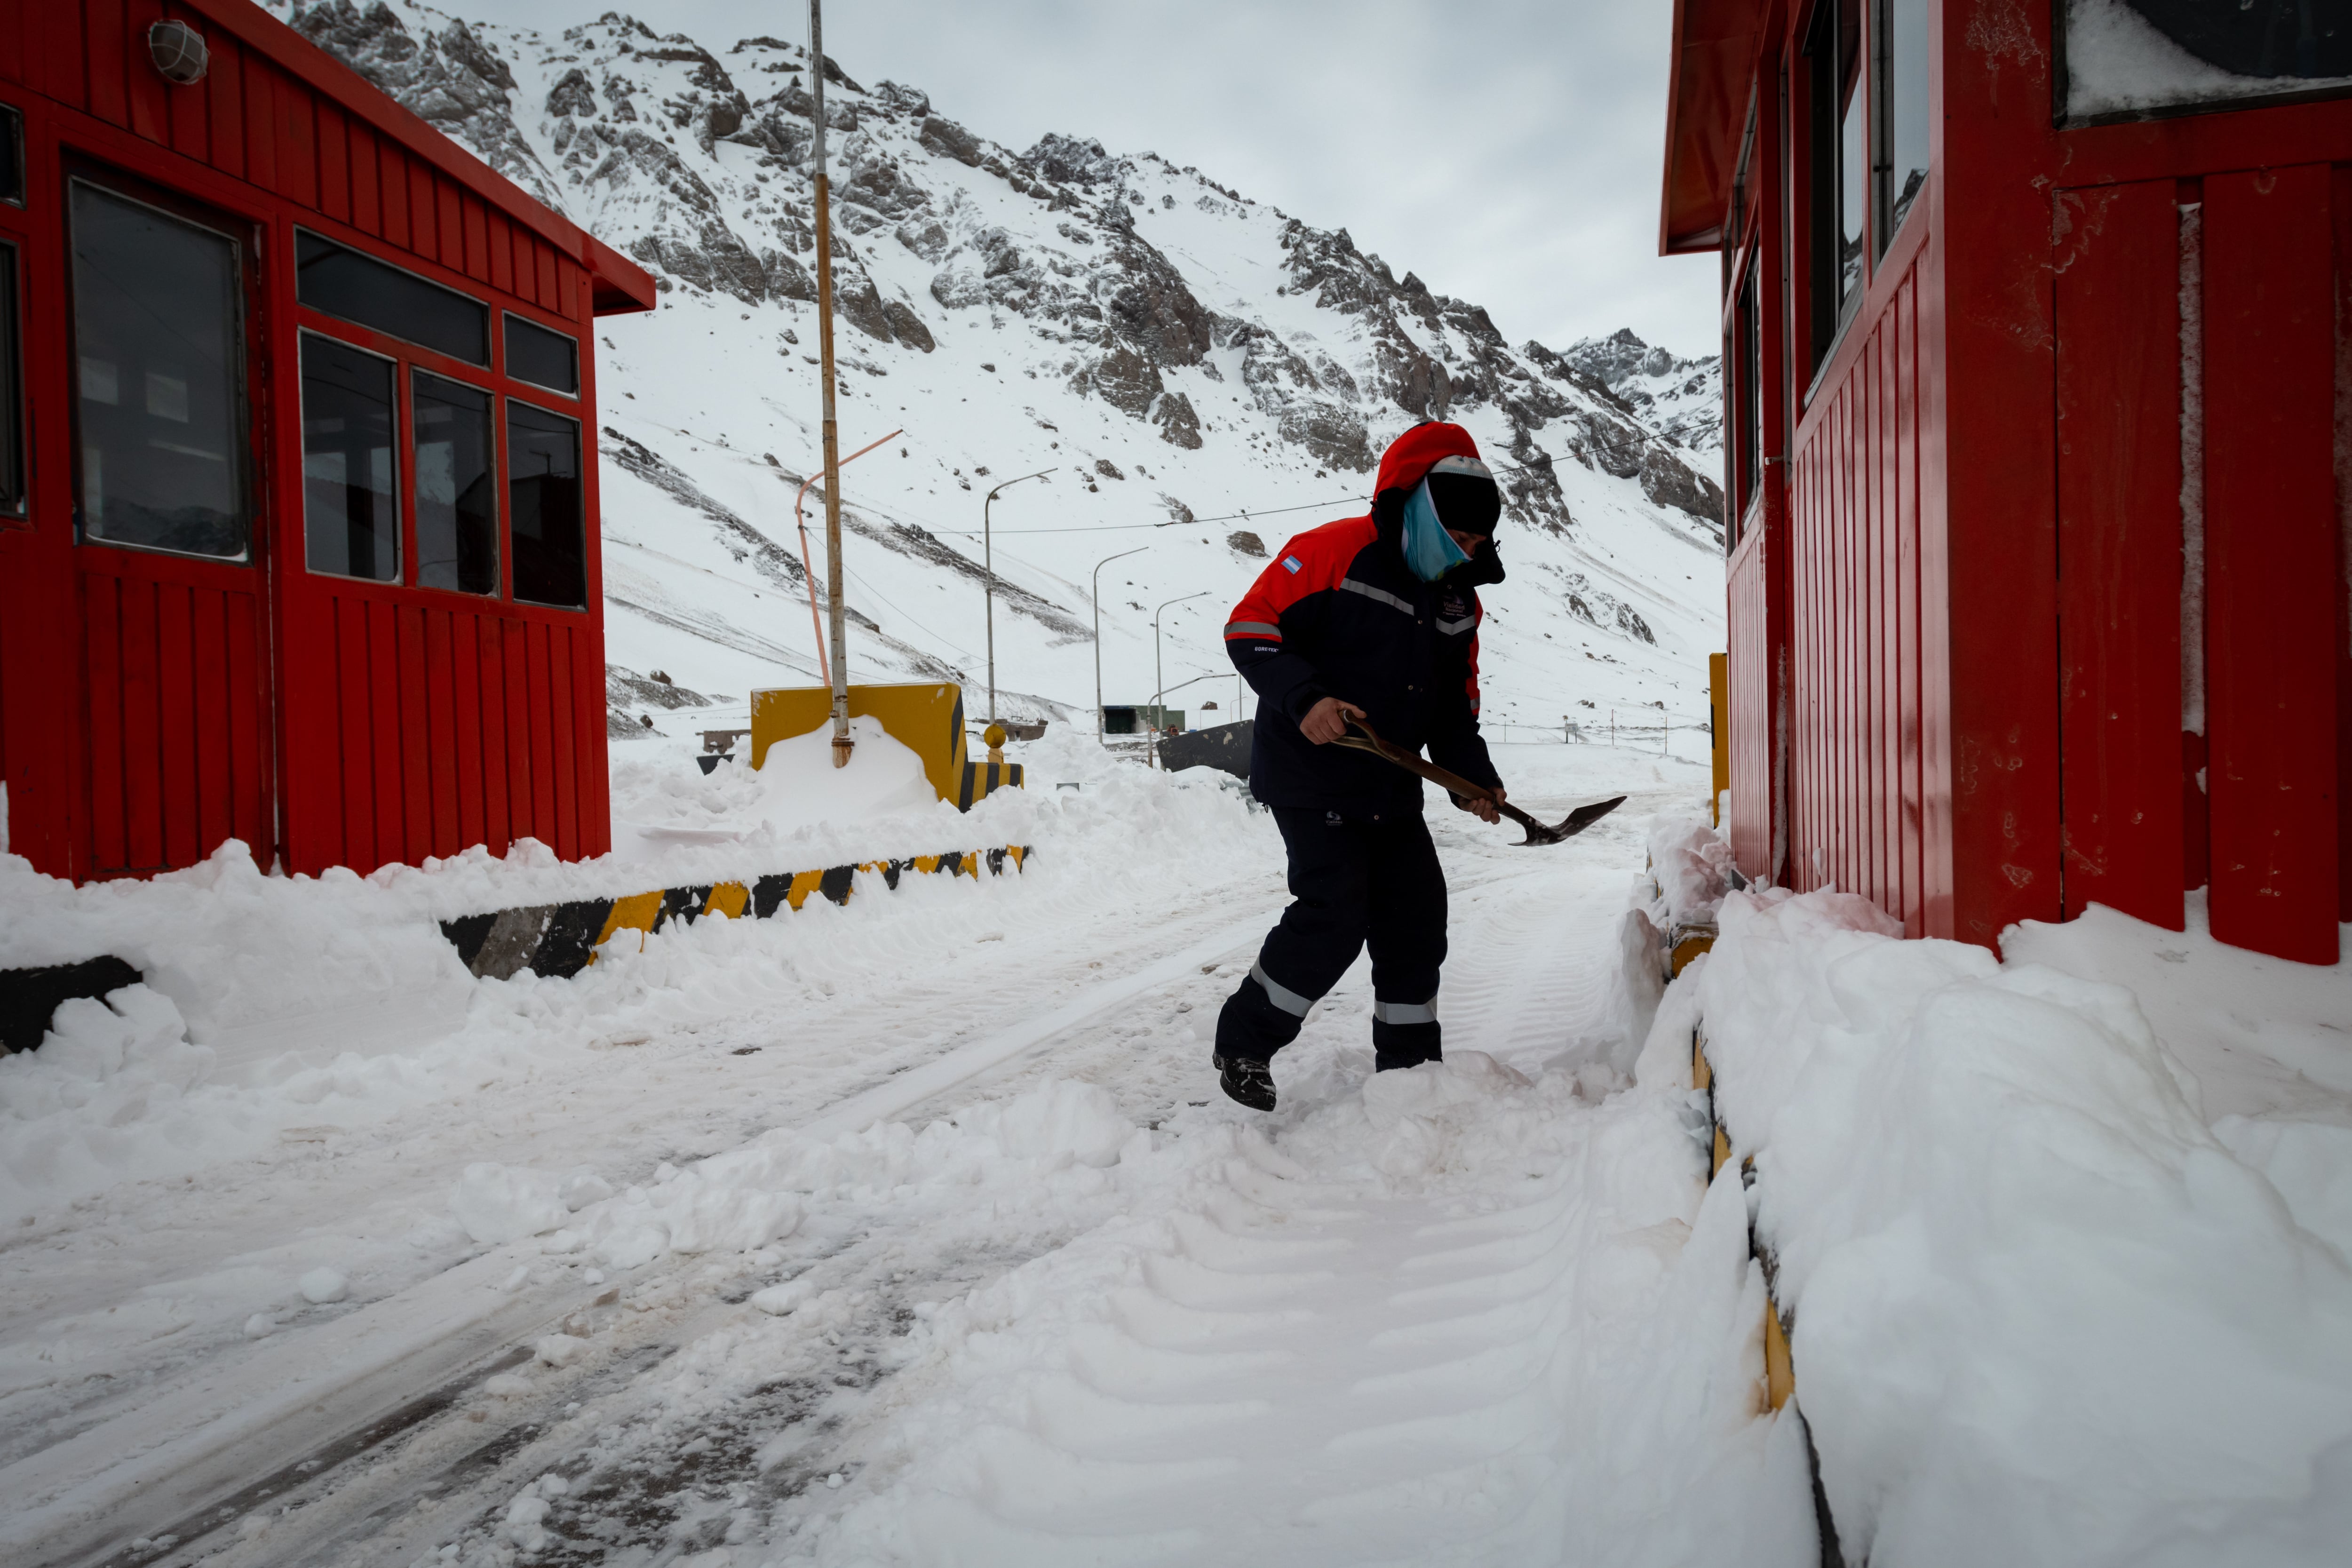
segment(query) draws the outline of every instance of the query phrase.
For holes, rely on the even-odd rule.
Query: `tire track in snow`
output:
[[[1448,1197],[1386,1194],[1366,1178],[1360,1141],[1309,1151],[1278,1134],[1273,1145],[1245,1141],[1219,1193],[1170,1216],[1176,1244],[1113,1296],[1108,1321],[1071,1336],[1066,1365],[1038,1379],[1024,1424],[992,1426],[974,1439],[973,1485],[919,1505],[910,1556],[923,1562],[951,1540],[961,1561],[1079,1563],[1530,1562],[1556,1557],[1569,1531],[1561,1489],[1550,1483],[1560,1424],[1549,1372],[1580,1323],[1575,1277],[1612,1230],[1606,1208],[1589,1199],[1590,1172],[1570,1166],[1528,1174],[1519,1200],[1480,1214]],[[1625,873],[1597,843],[1576,856],[1520,871],[1475,841],[1453,844],[1458,895],[1444,1008],[1450,1047],[1538,1063],[1603,1024]],[[1364,1027],[1352,995],[1368,979],[1361,964],[1332,996],[1327,1033]]]

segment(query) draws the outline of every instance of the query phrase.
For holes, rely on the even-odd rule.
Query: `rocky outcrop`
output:
[[[372,0],[363,9],[350,0],[318,0],[316,4],[294,5],[286,20],[309,41],[339,58],[411,110],[475,152],[494,170],[547,201],[561,205],[561,196],[541,163],[516,128],[508,106],[516,83],[509,65],[483,45],[463,22],[453,20],[438,32],[415,35],[383,0]]]
[[[1171,445],[1187,449],[1199,449],[1202,445],[1199,419],[1188,397],[1181,392],[1162,394],[1147,411],[1146,417],[1160,429],[1160,438]]]

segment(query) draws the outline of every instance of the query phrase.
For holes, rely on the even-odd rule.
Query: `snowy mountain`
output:
[[[1649,345],[1629,329],[1622,329],[1606,338],[1582,340],[1561,356],[1616,395],[1632,415],[1646,426],[1669,437],[1698,455],[1721,462],[1722,372],[1718,358],[1679,359],[1664,349]]]
[[[1053,471],[1005,491],[992,552],[999,711],[1090,721],[1097,667],[1090,574],[1100,559],[1146,546],[1108,573],[1100,610],[1105,699],[1140,702],[1160,688],[1202,721],[1230,716],[1236,693],[1218,628],[1267,551],[1295,531],[1362,510],[1378,452],[1416,419],[1447,417],[1471,428],[1505,482],[1507,584],[1489,592],[1485,648],[1488,720],[1533,725],[1704,717],[1706,653],[1721,645],[1720,531],[1710,362],[1678,361],[1624,334],[1565,353],[1507,340],[1486,313],[1358,248],[1345,229],[1319,229],[1160,158],[1055,134],[1018,153],[946,117],[916,88],[857,82],[827,59],[845,454],[902,431],[844,474],[852,670],[856,679],[960,678],[975,710],[986,705],[982,495],[1006,478]],[[763,37],[717,49],[612,12],[555,35],[461,21],[409,0],[272,5],[281,16],[499,169],[656,273],[662,308],[601,324],[605,573],[616,735],[726,721],[751,685],[814,682],[817,665],[792,500],[818,460],[809,58],[801,46]]]

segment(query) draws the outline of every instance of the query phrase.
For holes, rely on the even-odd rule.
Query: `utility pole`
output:
[[[822,393],[822,435],[828,558],[829,629],[833,726],[832,756],[836,769],[847,764],[855,743],[849,732],[837,422],[835,411],[835,370],[824,89],[824,58],[822,44],[821,0],[810,0],[810,62],[814,104],[814,167],[813,197],[816,235],[818,303]]]
[[[1164,720],[1162,705],[1165,691],[1160,653],[1160,614],[1174,604],[1206,595],[1210,591],[1204,590],[1164,602],[1155,610],[1152,622],[1155,648],[1155,687],[1151,731],[1147,748],[1147,766],[1156,766],[1156,739]]]
[[[1112,561],[1150,549],[1148,545],[1108,557],[1094,566],[1092,581],[1092,602],[1093,607],[1097,727],[1098,744],[1102,743],[1106,738],[1101,668],[1099,601],[1099,571]]]
[[[992,620],[992,536],[990,514],[993,500],[1004,489],[1027,479],[1041,478],[1056,469],[1050,468],[1004,481],[989,490],[983,503],[984,581],[989,698],[989,723],[996,722],[996,686],[993,653]]]

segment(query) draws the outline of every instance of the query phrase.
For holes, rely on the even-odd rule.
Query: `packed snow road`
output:
[[[1368,982],[1360,964],[1278,1063],[1283,1110],[1259,1119],[1218,1097],[1202,1034],[1280,901],[1277,840],[1227,796],[1191,800],[1181,855],[1143,831],[1047,855],[1017,884],[926,888],[805,912],[786,929],[700,925],[459,1032],[485,1059],[480,1078],[278,1149],[163,1184],[18,1247],[46,1260],[47,1296],[17,1359],[80,1355],[82,1372],[12,1395],[44,1426],[11,1451],[22,1473],[181,1401],[215,1417],[154,1435],[142,1461],[180,1482],[120,1499],[143,1523],[115,1561],[142,1563],[1494,1562],[1678,1560],[1806,1504],[1801,1438],[1753,1413],[1754,1284],[1737,1190],[1702,1208],[1703,1169],[1679,1099],[1622,1093],[1633,1053],[1621,933],[1645,810],[1671,798],[1648,763],[1542,780],[1530,746],[1520,794],[1549,811],[1610,782],[1648,790],[1580,841],[1538,852],[1445,811],[1432,814],[1454,889],[1445,1068],[1370,1078]],[[167,1299],[185,1319],[329,1254],[362,1297],[104,1338],[106,1321]],[[258,1410],[277,1378],[286,1419],[206,1467],[192,1458],[240,1397]],[[341,1375],[293,1376],[307,1345],[345,1356]]]

